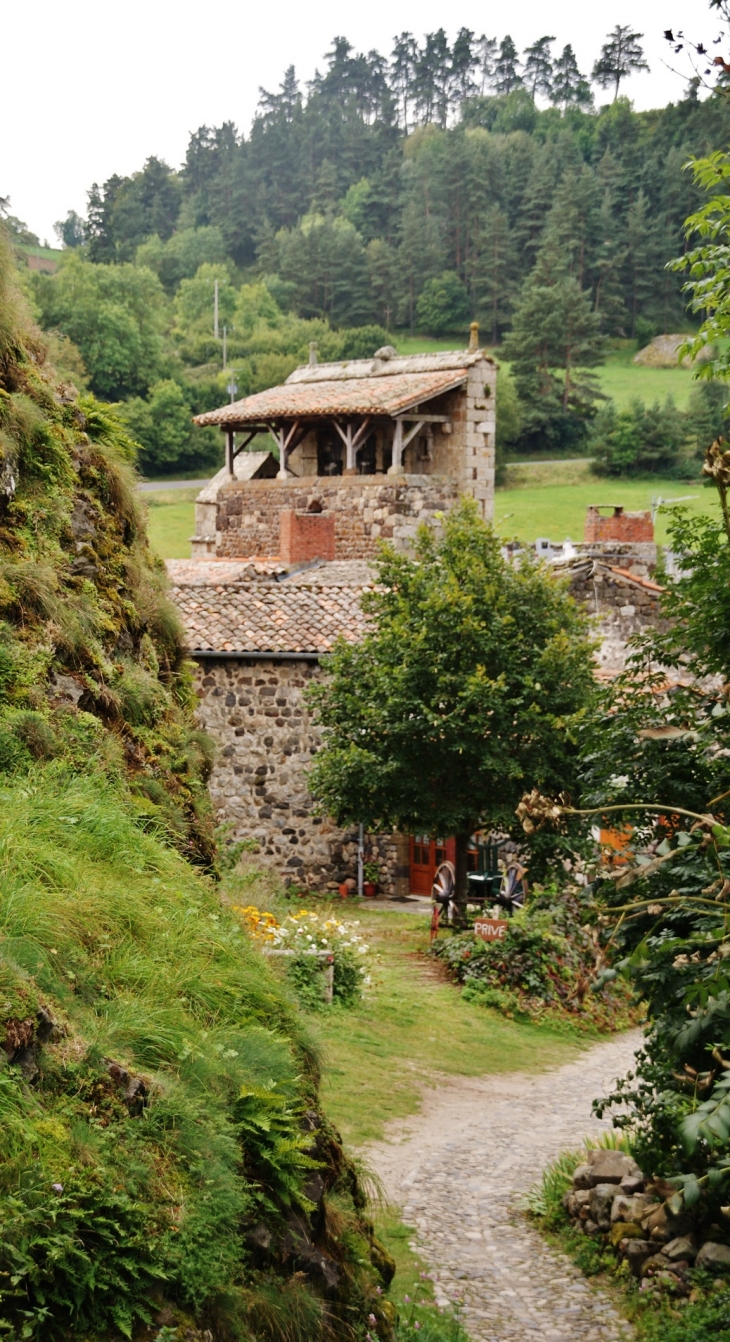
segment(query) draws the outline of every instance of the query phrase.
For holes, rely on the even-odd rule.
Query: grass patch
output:
[[[129,1338],[152,1319],[160,1297],[190,1320],[220,1311],[221,1335],[307,1342],[322,1338],[323,1299],[285,1259],[258,1260],[244,1241],[247,1229],[263,1224],[278,1245],[289,1209],[312,1210],[304,1192],[316,1161],[325,1187],[321,1222],[311,1222],[311,1235],[344,1269],[326,1305],[335,1336],[350,1336],[341,1321],[380,1310],[368,1235],[352,1171],[326,1121],[313,1121],[319,1067],[306,1021],[234,916],[221,904],[219,888],[138,824],[112,787],[99,776],[84,778],[56,765],[0,788],[0,1041],[0,1258],[0,1313],[8,1340],[25,1337]]]
[[[619,410],[628,406],[632,400],[638,398],[649,404],[658,399],[661,403],[671,394],[679,409],[686,409],[695,381],[692,370],[678,365],[672,368],[649,368],[634,364],[633,359],[637,349],[636,341],[620,341],[610,351],[604,364],[595,370],[602,391],[615,402]]]
[[[716,509],[714,492],[702,484],[672,480],[608,480],[586,475],[580,480],[581,466],[573,467],[575,483],[545,484],[546,472],[564,471],[564,467],[525,466],[518,468],[520,482],[528,478],[527,472],[533,472],[541,482],[531,485],[521,483],[515,488],[504,488],[496,490],[494,515],[495,527],[501,536],[530,542],[541,536],[548,536],[556,542],[569,537],[575,542],[583,539],[586,510],[589,505],[599,503],[618,504],[630,511],[651,508],[653,498],[677,499],[686,495],[695,495],[683,505],[694,515],[713,513]],[[667,543],[667,514],[659,514],[656,520],[655,536],[658,543]]]
[[[143,496],[148,508],[148,535],[151,546],[163,558],[190,558],[191,552],[190,539],[194,532],[195,520],[194,502],[200,490],[196,487],[188,489],[149,491]]]
[[[380,957],[373,974],[373,990],[361,1004],[345,1012],[334,1011],[316,1024],[324,1056],[323,1098],[327,1110],[348,1142],[360,1145],[381,1139],[387,1122],[413,1114],[420,1108],[422,1088],[444,1076],[471,1076],[512,1071],[537,1071],[562,1064],[574,1057],[582,1045],[544,1028],[505,1020],[497,1013],[468,1002],[425,958],[429,943],[428,920],[411,914],[359,910],[360,927]]]

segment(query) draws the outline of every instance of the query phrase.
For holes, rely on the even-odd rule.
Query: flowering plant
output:
[[[237,909],[253,936],[275,951],[289,952],[287,971],[299,996],[307,1006],[316,1007],[323,1005],[322,967],[328,963],[333,965],[333,998],[345,1005],[352,1005],[361,998],[363,990],[371,982],[366,959],[370,948],[358,931],[359,922],[345,922],[333,917],[325,917],[314,911],[303,909],[289,915],[280,922],[270,913],[261,912],[254,906]]]

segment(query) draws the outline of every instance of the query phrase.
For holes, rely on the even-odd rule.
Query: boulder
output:
[[[590,1194],[589,1206],[591,1219],[602,1229],[608,1229],[611,1223],[612,1206],[617,1192],[615,1183],[601,1183],[594,1187]]]
[[[623,1252],[626,1259],[634,1276],[640,1276],[644,1262],[654,1256],[656,1246],[649,1241],[635,1238],[628,1240],[623,1247]]]
[[[664,1203],[654,1208],[642,1221],[642,1226],[650,1238],[656,1242],[667,1243],[686,1232],[687,1222],[673,1217]]]
[[[642,1178],[642,1173],[635,1161],[619,1151],[599,1148],[588,1152],[588,1164],[590,1171],[588,1186],[595,1187],[600,1184],[620,1184],[623,1178]]]
[[[650,1210],[659,1206],[657,1200],[646,1194],[639,1194],[628,1196],[619,1191],[614,1198],[611,1216],[612,1221],[625,1221],[641,1225],[642,1221],[649,1215]]]
[[[576,1168],[573,1175],[573,1186],[574,1190],[584,1190],[589,1189],[593,1186],[592,1181],[592,1171],[591,1166],[587,1164],[583,1164]]]
[[[712,1241],[707,1241],[698,1252],[695,1263],[696,1268],[730,1271],[730,1247],[725,1244]]]
[[[650,1256],[643,1261],[641,1272],[643,1276],[652,1276],[659,1272],[667,1269],[671,1267],[670,1260],[662,1253],[653,1252]],[[655,1250],[656,1246],[652,1244],[652,1249]]]
[[[656,368],[677,368],[679,364],[677,354],[681,345],[693,339],[692,335],[674,333],[656,336],[649,344],[640,350],[634,355],[633,362],[641,366]],[[696,362],[703,362],[712,357],[713,351],[711,346],[706,346],[696,358]],[[691,362],[688,355],[683,357],[682,366],[689,367]]]
[[[619,1187],[625,1195],[630,1196],[643,1192],[645,1180],[642,1177],[636,1176],[625,1176],[621,1179]]]
[[[697,1255],[697,1247],[691,1236],[682,1236],[674,1239],[667,1243],[662,1251],[664,1255],[674,1263],[684,1260],[693,1262]]]

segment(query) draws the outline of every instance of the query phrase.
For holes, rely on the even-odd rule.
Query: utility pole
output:
[[[216,278],[214,282],[214,336],[216,340],[219,338],[219,282]]]
[[[227,366],[227,328],[225,324],[223,327],[223,371],[225,371]]]

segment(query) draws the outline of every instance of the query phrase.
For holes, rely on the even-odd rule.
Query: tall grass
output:
[[[126,1334],[151,1317],[151,1299],[161,1292],[184,1309],[196,1312],[225,1297],[252,1318],[267,1316],[265,1300],[252,1288],[241,1226],[263,1218],[274,1227],[289,1206],[307,1208],[302,1189],[312,1167],[301,1131],[301,1114],[315,1100],[318,1060],[301,1018],[232,913],[222,905],[215,887],[151,834],[141,832],[104,777],[73,777],[52,764],[0,790],[0,1039],[14,1022],[33,1021],[41,1004],[57,1019],[57,1038],[14,1064],[0,1068],[0,1313],[10,1337]],[[299,1294],[272,1335],[319,1336],[320,1304]],[[109,1070],[111,1062],[144,1085],[145,1107],[128,1103]]]

